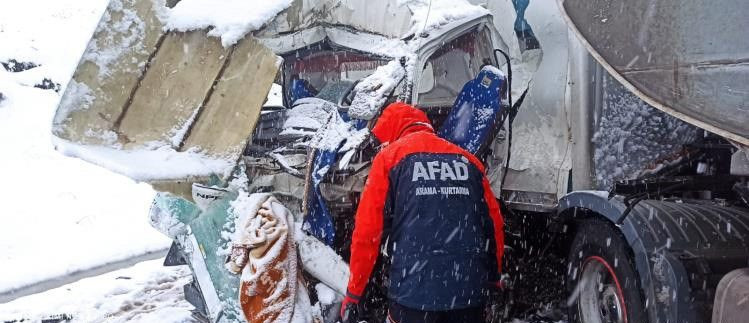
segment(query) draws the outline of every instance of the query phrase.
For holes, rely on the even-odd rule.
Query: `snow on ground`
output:
[[[190,323],[199,321],[191,317],[192,306],[184,300],[182,286],[190,282],[191,276],[188,267],[163,267],[160,260],[142,262],[135,266],[96,277],[85,279],[75,283],[0,305],[0,322],[25,319],[31,322],[38,322],[45,319],[66,315],[72,319],[68,323],[92,323],[105,322],[110,323],[129,322]],[[525,319],[513,318],[506,321],[509,323],[566,323],[566,321],[547,319],[534,315]],[[322,289],[323,297],[335,298],[334,292],[319,284],[316,287],[319,293]]]
[[[198,322],[191,315],[192,306],[183,299],[182,287],[190,281],[190,274],[187,267],[163,267],[160,260],[141,263],[130,268],[83,280],[75,283],[0,305],[0,322],[25,319],[36,322],[59,315],[67,315],[72,318],[71,323],[120,322],[150,322],[169,323]]]
[[[37,89],[32,86],[44,78],[50,78],[64,89],[108,1],[99,0],[58,1],[54,0],[31,0],[27,1],[4,1],[0,13],[0,63],[11,59],[33,62],[42,66],[19,73],[9,73],[0,67],[0,90],[6,98],[0,104],[0,176],[4,181],[0,188],[0,295],[5,291],[101,264],[168,247],[169,240],[150,227],[147,220],[148,209],[154,193],[149,186],[136,184],[128,179],[75,159],[65,157],[53,149],[50,132],[53,115],[61,94],[50,90]]]

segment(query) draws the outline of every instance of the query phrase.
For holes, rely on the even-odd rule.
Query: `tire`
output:
[[[633,255],[629,246],[618,229],[608,222],[600,220],[587,219],[578,223],[578,230],[570,248],[568,259],[569,268],[566,280],[567,289],[569,293],[568,310],[570,322],[583,323],[649,323],[648,316],[645,310],[639,277],[634,265]]]

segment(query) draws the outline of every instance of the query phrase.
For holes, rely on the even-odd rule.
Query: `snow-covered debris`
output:
[[[206,177],[212,175],[226,176],[232,170],[235,165],[234,161],[209,156],[193,150],[179,152],[166,145],[158,145],[150,149],[148,147],[132,150],[122,150],[110,147],[87,145],[87,146],[76,144],[66,140],[54,137],[53,141],[57,150],[67,156],[78,158],[105,168],[140,182],[164,181],[168,180],[183,179],[189,177]]]
[[[457,20],[472,16],[477,16],[490,13],[488,10],[480,6],[471,4],[465,0],[401,0],[400,5],[406,5],[412,11],[411,28],[411,33],[417,34],[423,32],[427,32],[432,29],[436,28]]]
[[[366,120],[370,120],[379,114],[379,111],[383,106],[388,97],[404,78],[407,70],[399,61],[395,60],[385,65],[380,67],[371,75],[360,82],[355,89],[356,94],[349,109],[349,116],[356,119]]]
[[[181,0],[173,9],[169,10],[166,25],[169,30],[186,31],[213,28],[207,33],[211,36],[220,37],[224,46],[228,47],[236,43],[248,33],[260,28],[275,17],[279,13],[291,5],[292,0],[267,0],[259,1],[237,0]]]
[[[285,150],[285,146],[273,152],[267,154],[272,158],[287,172],[292,175],[299,176],[304,176],[304,171],[306,167],[307,154],[284,154]]]
[[[10,59],[6,62],[0,62],[0,64],[6,71],[15,73],[20,72],[31,69],[39,66],[36,64],[32,62],[20,62],[15,59]]]
[[[347,122],[343,119],[338,111],[339,107],[331,102],[316,98],[305,98],[296,101],[294,108],[289,111],[288,117],[283,126],[284,130],[279,134],[290,136],[311,136],[313,137],[305,144],[313,148],[322,150],[344,152],[357,147],[366,139],[369,133],[368,129],[356,129],[351,122]]]
[[[365,132],[368,135],[368,129],[364,128],[360,130],[355,129],[352,124],[343,120],[339,113],[331,113],[329,121],[321,128],[317,132],[309,143],[310,147],[326,151],[333,151],[344,152],[352,148],[358,147],[366,138]]]
[[[323,126],[329,119],[331,113],[337,112],[337,106],[330,102],[317,98],[311,97],[297,100],[294,104],[294,107],[288,112],[287,119],[284,123],[282,135],[286,134],[294,129],[298,130],[300,129],[310,131],[312,135],[317,130]]]
[[[301,230],[301,226],[299,223],[296,227],[295,237],[298,246],[300,259],[303,267],[305,271],[320,281],[326,286],[339,295],[330,298],[336,298],[345,295],[350,273],[349,267],[342,257],[329,247],[316,238],[309,235]],[[318,293],[318,298],[322,301],[322,296]],[[318,287],[319,292],[322,288]]]

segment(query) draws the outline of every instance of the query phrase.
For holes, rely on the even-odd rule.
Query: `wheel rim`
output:
[[[627,311],[622,289],[618,279],[612,267],[601,257],[593,256],[585,260],[582,267],[580,284],[581,284],[578,306],[581,322],[586,323],[627,323]]]

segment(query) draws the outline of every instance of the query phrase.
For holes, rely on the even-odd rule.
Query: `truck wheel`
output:
[[[567,288],[571,296],[568,305],[570,322],[585,323],[647,323],[648,319],[644,309],[644,304],[639,281],[639,277],[635,269],[630,249],[620,232],[607,222],[599,220],[586,220],[580,223],[568,255],[569,271],[567,277]]]

